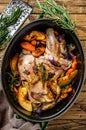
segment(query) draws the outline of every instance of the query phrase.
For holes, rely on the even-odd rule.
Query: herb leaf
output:
[[[48,76],[48,74],[47,74],[44,66],[42,62],[39,67],[39,71],[41,75],[42,82],[45,82],[47,80]]]

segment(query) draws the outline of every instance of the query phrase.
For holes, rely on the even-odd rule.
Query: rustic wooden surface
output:
[[[47,128],[47,130],[79,130],[83,129],[81,130],[86,130],[86,80],[84,84],[81,92],[73,106],[63,115],[57,119],[54,120],[49,122],[49,124]],[[86,0],[54,0],[58,3],[56,4],[64,4],[66,7],[70,12],[72,19],[76,22],[77,28],[77,33],[83,47],[85,56],[86,56]],[[29,18],[27,19],[24,25],[28,23],[33,20],[37,19],[39,16],[39,10],[40,9],[36,8],[35,3],[36,5],[36,0],[22,0],[27,2],[33,7],[33,11]],[[10,0],[0,0],[0,13],[5,9]],[[3,51],[0,51],[0,62],[2,59],[2,57],[4,53],[4,49]]]

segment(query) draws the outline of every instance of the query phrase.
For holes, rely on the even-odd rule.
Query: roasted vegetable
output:
[[[12,59],[10,61],[10,67],[12,72],[15,72],[17,69],[17,65],[19,54],[17,52]]]
[[[26,87],[21,87],[20,85],[18,95],[18,99],[20,106],[26,110],[31,112],[32,110],[32,106],[31,102],[27,99],[27,94],[28,92]]]
[[[25,40],[29,41],[36,40],[44,40],[45,38],[45,34],[39,31],[32,31],[30,34],[25,36],[24,39]]]
[[[39,48],[36,48],[36,50],[32,51],[32,55],[35,57],[39,57],[41,55],[45,52],[45,48],[41,47],[37,47]]]
[[[65,93],[61,95],[61,99],[65,99],[68,95],[69,94]]]
[[[66,75],[70,75],[72,71],[73,72],[77,67],[78,61],[77,63],[76,57],[73,61],[72,66],[69,70],[68,68],[68,72],[67,70]]]
[[[71,87],[69,87],[67,91],[68,93],[72,92],[73,88]]]
[[[73,71],[73,68],[72,68],[68,69],[68,71],[66,73],[66,75],[70,75]]]
[[[23,42],[19,45],[24,49],[32,52],[33,51],[35,50],[35,47],[29,43],[27,42]]]
[[[18,95],[18,89],[15,87],[13,87],[13,90],[16,95]]]
[[[73,71],[74,70],[75,70],[77,66],[78,63],[77,62],[76,58],[75,58],[72,64]]]
[[[31,43],[32,45],[36,46],[37,42],[36,40],[32,40]]]
[[[75,70],[69,75],[67,75],[58,79],[58,85],[62,87],[63,86],[68,85],[70,82],[71,84],[71,82],[77,74],[78,72],[77,68],[76,70]]]

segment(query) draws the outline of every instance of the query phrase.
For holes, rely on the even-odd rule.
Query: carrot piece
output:
[[[35,50],[35,46],[34,46],[27,42],[24,42],[20,43],[20,46],[24,49],[32,52],[33,51]]]
[[[40,50],[44,53],[45,52],[45,48],[43,47],[39,47]]]
[[[24,36],[24,40],[28,41],[32,41],[31,40],[30,34],[29,36],[28,34]]]
[[[75,58],[72,64],[73,71],[74,70],[75,70],[77,66],[77,63],[76,58]]]
[[[73,90],[72,87],[69,87],[67,90],[68,94],[69,93]]]
[[[72,64],[72,66],[66,73],[66,75],[70,75],[72,71],[73,72],[76,68],[78,63],[77,64],[76,58],[75,58]]]
[[[44,53],[45,52],[45,48],[41,47],[38,47],[38,49],[37,47],[35,51],[32,51],[32,55],[36,57],[38,57]]]
[[[15,87],[13,87],[13,90],[16,95],[18,94],[18,89]]]
[[[66,75],[70,75],[71,72],[73,72],[73,68],[70,68],[66,73]]]
[[[37,41],[36,40],[32,40],[31,43],[31,44],[35,46],[37,43]]]
[[[68,95],[67,93],[63,93],[65,94],[61,95],[61,99],[65,99]]]

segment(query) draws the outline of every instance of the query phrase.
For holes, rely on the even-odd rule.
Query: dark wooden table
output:
[[[47,128],[47,130],[86,130],[86,80],[84,84],[81,92],[73,106],[63,115],[57,119],[54,120],[49,122],[49,124]],[[61,4],[61,3],[65,5],[65,6],[69,11],[73,20],[76,22],[77,28],[77,33],[83,47],[85,56],[86,56],[86,0],[54,0],[58,3],[56,4]],[[36,5],[36,0],[23,0],[23,1],[27,2],[33,7],[33,11],[29,18],[26,21],[24,25],[38,18],[39,17],[39,13],[40,13],[39,9],[36,8],[35,3]],[[5,9],[10,0],[0,0],[0,13]],[[2,59],[2,57],[4,53],[4,49],[3,51],[0,51],[0,62]],[[0,63],[1,65],[1,61]]]

